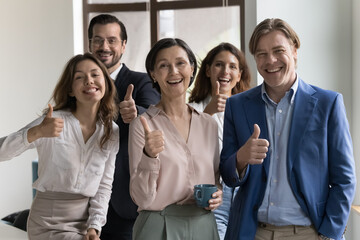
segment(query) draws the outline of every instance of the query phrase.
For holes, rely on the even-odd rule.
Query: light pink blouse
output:
[[[217,124],[211,116],[207,114],[198,112],[189,106],[192,112],[189,136],[187,143],[182,137],[165,113],[155,106],[150,106],[145,114],[143,114],[152,130],[162,130],[165,143],[165,149],[161,152],[157,158],[151,158],[144,154],[143,150],[145,142],[144,135],[144,130],[139,118],[134,119],[130,124],[129,137],[130,190],[131,197],[139,207],[138,211],[145,210],[159,211],[172,204],[195,204],[193,196],[193,187],[197,184],[211,184],[218,183],[219,175],[218,171],[219,163],[218,130]]]

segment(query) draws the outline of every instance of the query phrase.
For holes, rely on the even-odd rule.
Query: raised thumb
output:
[[[260,135],[260,127],[256,124],[254,124],[254,131],[251,137],[254,139],[258,139]]]
[[[48,108],[49,106],[48,111],[48,113],[47,111],[46,117],[51,118],[52,117],[53,109],[52,105],[50,104],[48,104]]]
[[[124,98],[124,100],[130,100],[132,98],[133,88],[134,90],[134,85],[132,84],[130,84],[127,89],[126,94]]]
[[[151,131],[151,130],[149,126],[145,117],[141,116],[140,115],[140,120],[143,126],[145,133],[146,134],[150,133]]]

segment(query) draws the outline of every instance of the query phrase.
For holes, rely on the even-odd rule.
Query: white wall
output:
[[[1,25],[0,50],[1,54],[0,61],[1,76],[0,81],[0,108],[1,112],[0,125],[0,137],[4,136],[21,128],[38,116],[47,104],[55,85],[66,62],[74,53],[73,40],[73,23],[72,0],[0,0],[0,19]],[[10,161],[0,163],[0,218],[13,212],[29,208],[32,200],[31,175],[31,161],[37,157],[36,150],[30,150]]]
[[[360,121],[360,107],[359,109],[360,97],[359,93],[360,91],[360,67],[360,48],[359,44],[360,40],[360,0],[353,0],[352,13],[352,31],[353,35],[352,38],[352,71],[353,75],[352,77],[353,81],[352,86],[352,98],[353,102],[352,113],[352,133],[354,149],[354,154],[356,162],[357,174],[357,179],[360,179],[360,161],[359,163],[360,155],[360,125],[358,124]],[[354,212],[350,215],[351,223],[349,236],[353,237],[348,239],[358,239],[360,235],[360,230],[358,226],[360,226],[360,215]],[[357,183],[357,195],[354,202],[355,204],[360,205],[360,198],[359,193],[360,185]]]

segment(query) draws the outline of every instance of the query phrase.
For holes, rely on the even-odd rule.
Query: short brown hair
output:
[[[261,37],[273,31],[277,30],[283,32],[285,35],[294,46],[297,49],[301,48],[300,47],[300,40],[298,36],[288,23],[281,19],[275,18],[269,18],[264,20],[256,26],[252,35],[249,42],[249,47],[250,53],[254,55],[256,51],[258,43]]]

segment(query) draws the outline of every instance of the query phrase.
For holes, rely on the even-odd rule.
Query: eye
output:
[[[219,62],[215,63],[216,68],[217,67],[220,67],[224,65],[220,62]]]
[[[112,38],[110,38],[109,40],[108,38],[108,43],[111,44],[115,44],[116,43],[116,39]]]
[[[168,66],[168,64],[162,63],[164,64],[160,64],[159,67],[160,68],[167,68]]]
[[[235,65],[230,65],[230,68],[236,70],[237,68],[237,66]]]

